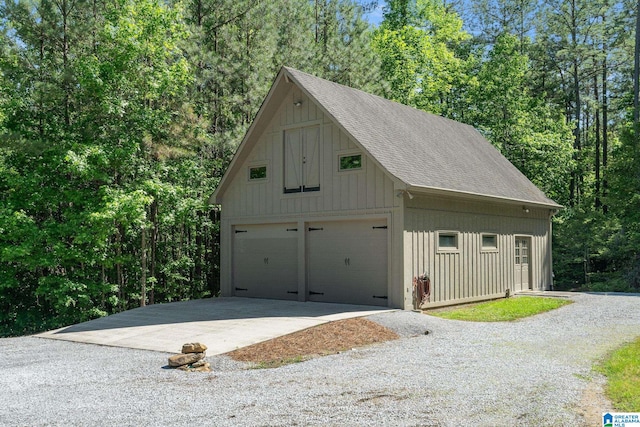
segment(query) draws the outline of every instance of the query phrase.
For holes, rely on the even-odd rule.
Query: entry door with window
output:
[[[292,193],[320,191],[320,130],[319,126],[286,130],[284,134],[284,193]]]
[[[530,257],[531,239],[528,237],[515,237],[515,283],[514,290],[527,290],[531,288],[530,274],[529,267]]]

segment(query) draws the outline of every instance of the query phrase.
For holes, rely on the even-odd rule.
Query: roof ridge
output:
[[[529,201],[533,203],[560,207],[539,189],[473,126],[419,109],[355,88],[335,82],[289,67],[283,67],[292,80],[326,111],[333,120],[352,138],[356,141],[390,174],[407,185],[425,188],[437,188],[458,193],[481,195],[503,199]]]
[[[348,90],[357,92],[370,97],[376,98],[385,103],[388,103],[397,107],[395,108],[405,108],[410,111],[428,115],[433,117],[437,117],[445,121],[448,121],[458,125],[466,126],[477,130],[475,127],[469,124],[452,119],[429,111],[424,110],[393,100],[384,97],[380,95],[375,94],[356,88],[349,86],[320,77],[310,73],[286,66],[281,66],[291,74],[297,74],[295,73],[303,74],[307,77],[320,80],[332,85]]]

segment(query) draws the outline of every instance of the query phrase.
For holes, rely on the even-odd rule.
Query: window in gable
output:
[[[258,166],[253,166],[249,167],[249,180],[251,181],[266,180],[267,178],[267,166],[265,165],[260,165]]]
[[[339,155],[339,171],[357,170],[362,169],[362,154],[350,154],[346,155]]]

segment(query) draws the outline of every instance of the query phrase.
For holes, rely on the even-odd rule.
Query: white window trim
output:
[[[481,233],[480,241],[481,251],[482,252],[498,252],[498,245],[499,245],[498,241],[499,241],[497,233],[492,233],[486,232],[488,233]],[[490,236],[495,237],[495,241],[496,245],[495,247],[484,246],[483,241],[483,240],[485,236]]]
[[[436,234],[436,249],[437,253],[460,253],[460,232],[451,230],[439,230]],[[440,234],[445,235],[454,235],[456,240],[456,247],[440,247]]]
[[[259,162],[253,162],[248,164],[246,170],[247,175],[246,176],[247,182],[251,184],[256,184],[261,183],[270,182],[271,178],[272,172],[269,161],[263,161]],[[266,167],[266,178],[251,179],[250,175],[251,173],[251,169],[260,167]]]
[[[365,170],[366,157],[361,150],[357,150],[350,149],[352,150],[343,150],[336,152],[336,158],[335,156],[336,161],[335,166],[336,164],[336,172],[342,175],[345,174],[355,173],[359,173]],[[361,155],[361,165],[359,168],[347,169],[340,169],[340,159],[343,157],[353,156],[356,155]]]

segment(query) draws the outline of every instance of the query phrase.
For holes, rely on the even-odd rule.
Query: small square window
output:
[[[339,156],[339,170],[341,171],[361,169],[362,167],[362,154],[353,154],[351,155],[343,155]]]
[[[482,249],[485,250],[493,250],[497,249],[497,235],[493,234],[483,234],[482,237]]]
[[[267,166],[264,165],[262,166],[249,167],[249,180],[265,180],[267,177]]]
[[[458,232],[438,232],[438,249],[441,250],[449,250],[449,251],[458,249]]]

